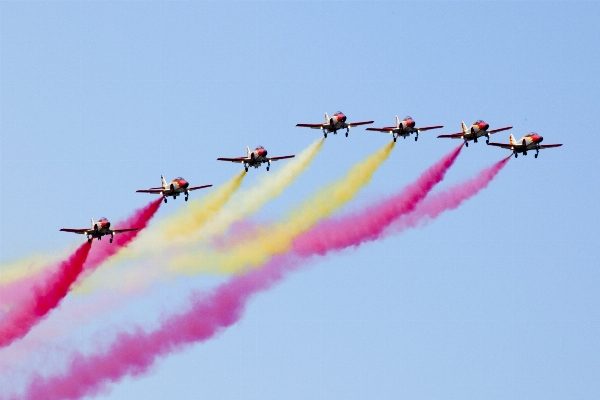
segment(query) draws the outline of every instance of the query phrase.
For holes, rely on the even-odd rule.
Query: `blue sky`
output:
[[[4,263],[37,252],[51,254],[78,243],[78,238],[57,232],[62,227],[86,227],[90,217],[118,220],[150,199],[134,190],[158,185],[159,175],[186,177],[192,184],[223,183],[240,170],[238,165],[216,162],[216,158],[243,155],[246,146],[264,145],[271,154],[297,153],[318,138],[319,132],[293,127],[297,122],[320,122],[324,112],[344,111],[351,120],[375,119],[375,127],[392,124],[395,115],[414,117],[418,125],[445,125],[442,133],[459,132],[461,121],[485,120],[493,127],[512,125],[515,138],[534,130],[548,143],[564,143],[564,147],[512,160],[485,192],[426,227],[322,259],[251,302],[242,321],[212,341],[186,349],[158,362],[149,375],[115,384],[105,398],[389,398],[597,398],[600,391],[598,211],[599,141],[596,130],[600,93],[599,25],[600,5],[594,2],[235,2],[1,2],[0,7],[0,126],[1,130],[0,261]],[[391,138],[357,128],[348,137],[330,136],[317,160],[283,195],[260,212],[258,218],[274,219],[317,187],[342,175],[348,168]],[[350,209],[399,189],[456,145],[456,141],[437,139],[435,133],[422,133],[418,142],[403,139]],[[160,314],[185,301],[185,292],[213,281],[202,278],[156,285],[156,293],[134,300],[128,309],[116,311],[108,326],[155,322]],[[442,186],[464,179],[508,154],[480,143],[466,147]],[[254,184],[265,169],[250,172],[243,187]],[[164,215],[183,204],[170,202],[158,212]],[[84,335],[69,339],[86,347]],[[493,140],[508,141],[502,131]]]

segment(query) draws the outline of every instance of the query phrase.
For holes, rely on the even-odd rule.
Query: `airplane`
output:
[[[262,146],[258,146],[252,151],[250,151],[249,147],[246,147],[247,151],[247,157],[227,158],[219,158],[216,160],[223,161],[228,161],[236,163],[243,163],[246,173],[249,167],[253,167],[258,168],[263,163],[267,163],[267,171],[269,171],[271,162],[283,159],[293,158],[295,155],[280,156],[274,157],[267,157],[267,150]]]
[[[189,183],[181,177],[177,177],[171,181],[169,186],[161,174],[162,187],[157,187],[146,190],[137,190],[136,192],[140,193],[144,193],[161,194],[163,197],[164,203],[167,203],[167,197],[172,196],[174,199],[182,193],[186,194],[185,195],[185,201],[188,201],[189,192],[194,190],[206,188],[212,186],[212,184],[205,185],[193,187],[189,187]]]
[[[538,158],[539,150],[548,148],[559,147],[563,144],[553,144],[543,145],[539,144],[543,141],[543,137],[538,134],[534,132],[532,132],[522,137],[519,141],[516,141],[512,134],[509,137],[509,144],[499,143],[489,143],[489,145],[503,148],[507,149],[512,150],[516,159],[518,157],[518,153],[523,153],[524,156],[526,156],[528,150],[536,150],[535,158]]]
[[[416,142],[418,139],[419,132],[424,131],[441,128],[444,126],[432,126],[417,128],[415,128],[415,122],[410,116],[406,116],[401,122],[396,115],[396,126],[380,128],[365,128],[369,131],[373,131],[386,132],[393,135],[394,143],[400,135],[405,139],[413,133],[416,133],[415,140]]]
[[[300,123],[295,125],[298,127],[308,127],[314,129],[319,129],[323,130],[324,136],[326,138],[328,133],[332,132],[337,135],[337,130],[342,129],[346,129],[346,137],[348,137],[349,130],[351,127],[373,123],[375,121],[364,121],[360,122],[346,123],[347,117],[340,111],[338,111],[330,118],[326,112],[325,115],[325,122],[321,124],[308,124]]]
[[[97,240],[101,240],[101,237],[105,235],[110,235],[110,243],[112,243],[115,234],[120,233],[133,231],[137,231],[139,228],[116,229],[114,230],[110,229],[110,222],[104,217],[95,222],[93,218],[91,220],[91,229],[75,229],[63,228],[59,231],[70,232],[80,234],[85,234],[89,243],[92,243],[93,238],[97,238]]]
[[[498,132],[507,130],[512,129],[512,126],[509,126],[488,131],[489,126],[486,122],[482,120],[478,120],[472,124],[469,131],[466,126],[464,122],[462,122],[462,132],[460,133],[439,135],[438,138],[446,138],[463,139],[468,148],[468,141],[472,140],[477,143],[479,137],[487,136],[486,144],[489,144],[489,138],[490,134],[493,134]]]

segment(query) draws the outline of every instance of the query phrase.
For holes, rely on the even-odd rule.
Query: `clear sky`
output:
[[[81,237],[58,232],[61,227],[86,227],[90,217],[118,220],[151,199],[134,190],[159,185],[159,177],[183,176],[193,184],[222,184],[239,171],[239,165],[216,162],[217,157],[244,156],[245,146],[264,145],[272,155],[299,153],[321,133],[293,126],[298,122],[321,122],[324,112],[344,111],[350,120],[375,119],[375,126],[393,125],[394,116],[413,116],[418,125],[446,125],[439,133],[460,132],[460,121],[486,120],[491,128],[512,125],[516,139],[533,130],[544,136],[544,143],[564,143],[563,147],[511,160],[489,188],[457,210],[446,214],[426,227],[317,260],[273,289],[252,299],[242,320],[212,341],[189,347],[160,361],[143,377],[121,381],[99,398],[344,399],[383,398],[598,398],[600,391],[600,273],[598,117],[600,106],[600,3],[591,2],[5,2],[0,2],[0,175],[0,260],[3,264],[35,253],[54,254],[80,243]],[[388,135],[355,128],[348,137],[331,135],[313,165],[280,197],[263,209],[255,219],[275,219],[318,187],[341,176],[347,169],[391,139]],[[67,338],[71,348],[88,348],[92,342],[134,324],[152,326],[161,316],[184,304],[188,291],[216,283],[214,276],[162,283]],[[349,210],[402,188],[459,142],[435,138],[435,131],[422,133],[418,142],[401,139],[391,155]],[[441,186],[466,178],[509,153],[481,142],[465,149]],[[40,364],[62,366],[61,353],[41,350],[42,358],[18,367],[26,372]],[[159,218],[184,205],[179,200],[162,206]],[[264,169],[250,171],[243,187],[253,186]],[[60,308],[45,323],[61,322]],[[508,133],[501,132],[493,140],[508,141]],[[67,299],[63,307],[73,307],[77,300]]]

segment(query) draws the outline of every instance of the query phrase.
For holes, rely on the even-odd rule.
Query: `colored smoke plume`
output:
[[[127,232],[116,234],[112,244],[107,240],[97,242],[93,247],[86,241],[68,260],[61,263],[55,271],[45,273],[42,280],[32,285],[32,295],[14,305],[8,313],[4,315],[0,323],[0,347],[6,346],[15,340],[22,337],[50,311],[58,305],[79,278],[84,271],[89,273],[98,267],[101,263],[114,254],[120,249],[126,246],[145,228],[160,206],[161,200],[159,199],[136,211],[126,220],[116,224],[115,228],[121,227],[125,228],[138,227],[138,231]]]
[[[249,270],[243,275],[235,276],[206,295],[193,293],[189,310],[162,320],[158,329],[148,332],[138,327],[131,333],[122,333],[117,335],[115,340],[109,347],[90,355],[84,355],[78,352],[70,357],[66,372],[50,377],[33,376],[23,398],[36,399],[42,397],[50,399],[77,398],[88,395],[94,395],[105,389],[109,383],[116,382],[126,375],[137,376],[145,373],[156,360],[193,343],[207,341],[238,321],[243,314],[245,305],[251,296],[268,289],[283,279],[290,273],[301,267],[300,259],[291,253],[286,256],[273,257],[262,269]],[[472,196],[485,187],[504,166],[508,160],[502,161],[480,173],[478,177],[457,186],[470,189],[462,191],[463,196]],[[363,238],[353,233],[354,239],[349,245],[380,237],[380,230],[375,234],[370,230],[365,230]],[[339,248],[340,243],[333,243],[330,249],[314,248],[320,254]],[[396,205],[386,200],[382,202],[396,209]],[[480,177],[486,177],[477,184],[467,183],[476,181]],[[433,169],[431,169],[419,178],[420,182]],[[397,201],[410,201],[410,197],[406,196]],[[384,219],[385,224],[394,220]],[[338,225],[339,229],[345,229],[343,225]],[[405,189],[402,193],[408,193],[409,189]],[[309,255],[303,251],[302,256]],[[459,205],[461,201],[452,203]]]
[[[310,229],[323,218],[327,217],[355,197],[359,190],[369,183],[374,173],[388,158],[395,143],[391,142],[352,167],[344,177],[321,189],[297,208],[291,211],[289,217],[284,221],[258,227],[256,235],[249,239],[230,247],[227,251],[222,253],[201,251],[191,255],[182,255],[173,260],[172,266],[176,271],[191,274],[196,274],[202,271],[217,271],[223,273],[231,273],[238,272],[246,267],[259,267],[268,261],[270,257],[284,253],[290,250],[292,242],[296,237]]]
[[[29,298],[24,301],[17,304],[4,316],[0,322],[0,347],[5,347],[14,341],[26,335],[29,330],[54,308],[57,307],[61,300],[65,297],[73,283],[83,270],[83,266],[87,258],[91,248],[91,243],[86,242],[77,249],[73,255],[66,260],[60,263],[57,270],[53,273],[49,274],[44,281],[39,284],[34,286]]]
[[[372,241],[378,239],[386,227],[399,217],[411,212],[444,177],[449,168],[454,164],[463,146],[462,144],[429,168],[413,183],[397,194],[383,201],[379,201],[366,209],[338,218],[333,218],[322,221],[313,229],[296,238],[293,243],[293,249],[296,254],[303,256],[309,256],[315,254],[322,255],[330,251],[345,248],[351,246],[357,246],[366,241]]]
[[[460,206],[463,202],[478,194],[481,190],[485,189],[494,178],[500,172],[510,159],[510,157],[506,158],[483,170],[476,176],[468,180],[458,184],[438,193],[429,196],[415,208],[413,212],[403,216],[389,228],[390,233],[398,233],[410,228],[425,224],[430,221],[436,218],[442,213],[446,211],[455,209]]]

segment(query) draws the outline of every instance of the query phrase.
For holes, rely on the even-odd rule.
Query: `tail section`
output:
[[[165,189],[167,188],[167,183],[163,176],[161,174],[162,188]]]
[[[510,144],[512,145],[516,145],[517,143],[513,135],[511,134],[510,133],[509,140]]]
[[[93,218],[91,218],[91,229],[94,230],[94,227],[95,223]]]
[[[465,125],[464,121],[462,121],[462,126],[463,134],[467,134],[468,132],[468,130],[466,124]]]
[[[396,128],[399,128],[400,126],[400,121],[397,115],[396,116]]]
[[[325,111],[324,117],[325,115],[325,123],[328,124],[329,124],[329,122],[330,120],[328,115]]]
[[[248,146],[246,147],[247,153],[247,157],[250,158],[251,158],[251,152]]]

